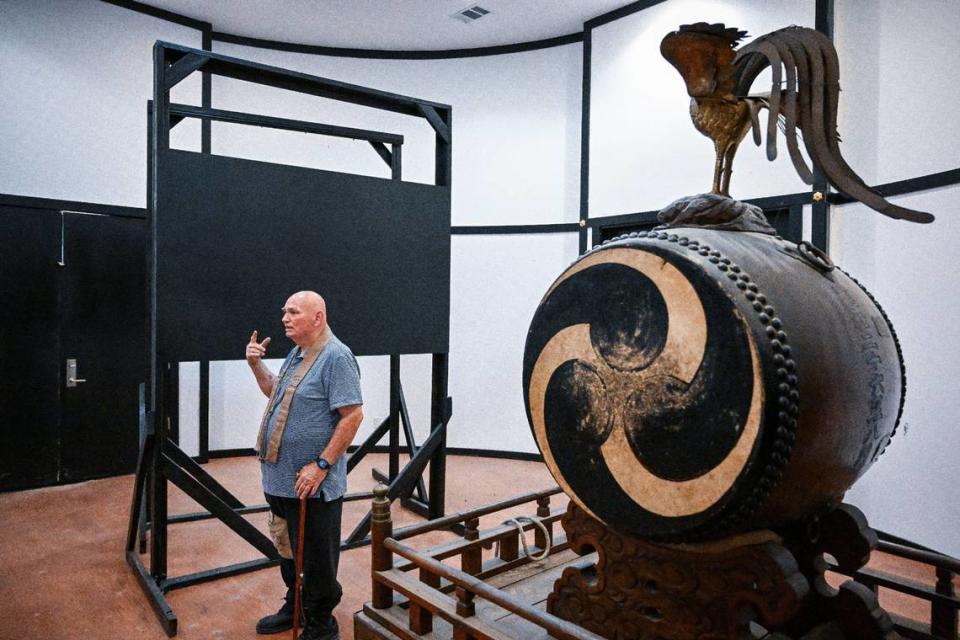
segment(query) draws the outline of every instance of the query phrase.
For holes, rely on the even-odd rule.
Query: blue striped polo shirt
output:
[[[359,368],[352,351],[335,336],[331,336],[327,344],[301,382],[293,397],[280,445],[277,463],[261,462],[263,489],[265,493],[279,497],[298,498],[294,488],[297,473],[304,465],[315,460],[329,443],[340,420],[339,408],[362,403]],[[287,356],[281,369],[280,388],[270,409],[265,442],[270,441],[284,390],[303,359],[303,352],[296,345]],[[330,501],[342,497],[346,491],[347,482],[346,455],[342,455],[337,461],[333,462],[324,481],[314,498]]]

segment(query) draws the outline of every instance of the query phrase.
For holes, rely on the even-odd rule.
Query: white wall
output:
[[[273,51],[217,42],[213,48],[216,52],[397,93],[453,105],[453,225],[471,225],[548,223],[577,220],[579,192],[579,124],[581,69],[581,45],[571,45],[524,53],[462,59],[421,61],[351,59]],[[433,131],[423,120],[215,77],[213,102],[216,108],[240,108],[283,116],[404,134],[404,180],[433,183]],[[268,130],[252,137],[248,128],[233,127],[224,132],[214,131],[214,152],[388,177],[387,168],[366,144],[287,134],[282,140]]]
[[[577,236],[570,234],[527,234],[511,236],[454,236],[453,243],[451,308],[458,310],[451,317],[451,394],[453,398],[456,428],[451,433],[451,445],[487,449],[532,452],[538,451],[528,428],[521,388],[523,352],[527,331],[535,309],[552,282],[577,255]]]
[[[832,252],[836,260],[872,291],[889,315],[901,339],[907,370],[907,397],[901,430],[885,454],[851,491],[848,499],[864,509],[874,526],[949,553],[960,556],[960,540],[956,530],[960,517],[960,484],[955,452],[960,451],[960,408],[956,401],[957,358],[960,354],[959,305],[960,278],[953,266],[960,234],[959,187],[951,187],[893,198],[897,204],[932,212],[937,218],[933,224],[920,226],[888,219],[858,204],[835,208],[832,218]],[[956,123],[956,87],[960,85],[960,69],[946,62],[955,58],[956,34],[960,26],[960,3],[944,0],[929,0],[907,4],[887,0],[867,4],[849,0],[837,3],[836,30],[843,86],[840,127],[845,156],[871,185],[960,167],[960,128]]]
[[[592,218],[641,211],[658,210],[679,197],[710,191],[715,157],[712,142],[694,129],[688,114],[689,100],[681,76],[658,52],[662,38],[682,24],[701,21],[720,22],[748,31],[751,38],[790,24],[814,26],[814,2],[789,0],[672,0],[593,29],[591,57],[590,146],[590,214]],[[731,195],[746,198],[804,191],[807,187],[795,174],[782,143],[779,162],[768,163],[764,152],[746,139],[739,149],[731,182]],[[755,83],[754,92],[769,92],[769,80],[760,79]]]
[[[147,101],[152,98],[152,47],[155,40],[164,39],[199,48],[201,41],[198,31],[92,0],[7,0],[0,3],[0,142],[4,152],[0,156],[0,193],[139,207],[145,207],[146,171]],[[176,101],[199,102],[200,78],[190,78],[173,91]],[[199,127],[195,122],[177,130],[176,140],[195,138],[194,148],[199,149]]]

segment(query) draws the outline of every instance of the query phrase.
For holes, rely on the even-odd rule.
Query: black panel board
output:
[[[61,336],[63,357],[77,359],[77,375],[86,381],[63,390],[61,480],[69,482],[132,472],[136,466],[138,450],[138,385],[147,379],[146,356],[146,224],[143,219],[64,213],[64,261],[61,298]]]
[[[0,318],[0,490],[18,489],[56,483],[58,479],[61,399],[61,359],[59,333],[58,293],[61,216],[59,212],[17,207],[0,206],[0,296],[4,302]]]
[[[280,310],[289,294],[302,289],[318,290],[327,300],[329,321],[335,333],[359,355],[447,352],[449,343],[450,188],[173,150],[161,154],[156,218],[158,355],[162,362],[239,359],[253,328],[274,339],[268,355],[280,358],[291,345],[283,336]]]

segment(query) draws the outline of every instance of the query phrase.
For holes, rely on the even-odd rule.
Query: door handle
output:
[[[79,383],[83,383],[88,380],[77,377],[77,360],[73,358],[66,360],[66,388],[75,388]]]

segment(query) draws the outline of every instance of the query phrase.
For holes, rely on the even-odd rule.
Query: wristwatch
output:
[[[328,470],[331,466],[330,462],[321,456],[317,456],[315,460],[316,463],[321,470]]]

